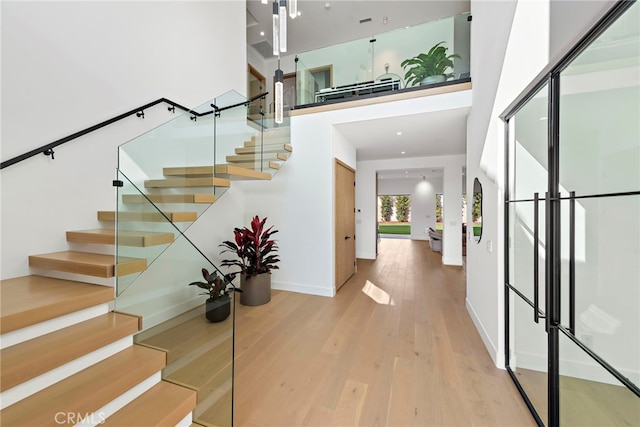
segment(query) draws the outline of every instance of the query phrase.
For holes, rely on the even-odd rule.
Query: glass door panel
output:
[[[560,333],[559,349],[560,355],[560,424],[567,426],[597,427],[604,426],[640,426],[640,399],[579,347],[563,333]]]
[[[543,423],[547,425],[547,389],[548,385],[547,370],[547,337],[544,318],[538,324],[534,322],[532,316],[533,308],[520,297],[511,292],[510,305],[510,358],[509,365],[511,369]]]
[[[560,137],[560,192],[575,191],[578,196],[582,195],[637,191],[640,187],[640,127],[638,123],[640,110],[640,5],[636,3],[615,22],[562,71],[560,78],[560,119],[559,123]]]
[[[510,159],[513,165],[513,175],[510,196],[510,200],[531,200],[535,192],[539,193],[543,199],[548,187],[548,131],[547,127],[548,103],[548,85],[544,85],[530,100],[527,104],[522,107],[511,120],[514,127],[513,140],[510,145]]]
[[[509,227],[509,284],[518,290],[531,303],[537,306],[540,314],[544,314],[545,298],[545,203],[543,199],[537,203],[537,217],[536,215],[536,202],[515,202],[510,204]]]
[[[574,238],[573,262],[575,266],[574,285],[575,314],[571,316],[571,282],[567,273],[562,275],[562,323],[568,330],[575,326],[575,337],[605,360],[635,384],[640,387],[640,313],[638,309],[640,294],[640,194],[614,197],[585,198],[574,200]],[[571,267],[571,260],[569,232],[571,226],[569,216],[562,215],[562,248],[562,270],[568,272]],[[570,212],[569,201],[563,199],[562,212]]]

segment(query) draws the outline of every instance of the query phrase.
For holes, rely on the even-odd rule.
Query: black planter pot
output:
[[[206,312],[205,314],[207,319],[212,322],[220,322],[225,320],[230,314],[230,303],[231,299],[228,295],[224,295],[220,297],[215,299],[210,298],[206,302]]]

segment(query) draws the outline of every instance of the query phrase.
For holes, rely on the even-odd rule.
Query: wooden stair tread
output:
[[[235,149],[235,154],[256,154],[261,152],[266,153],[273,153],[280,152],[284,153],[293,151],[292,145],[286,144],[265,144],[261,146],[260,143],[252,146],[239,147]]]
[[[108,302],[114,299],[114,289],[110,287],[33,275],[9,279],[0,281],[0,292],[2,296],[0,300],[0,333],[4,333],[19,329],[90,307]]]
[[[3,425],[11,425],[56,426],[55,414],[61,411],[70,413],[91,414],[104,406],[123,393],[162,369],[165,365],[165,354],[160,351],[140,346],[134,345],[75,374],[0,411],[0,415]]]
[[[173,243],[175,237],[173,233],[160,232],[140,231],[120,230],[118,233],[118,244],[123,246],[144,247]],[[67,231],[66,235],[69,242],[82,243],[89,243],[114,245],[116,240],[116,231],[112,229],[94,229],[90,230]]]
[[[153,334],[139,342],[140,345],[146,345],[167,352],[167,359],[170,364],[182,358],[204,353],[209,351],[224,341],[232,337],[232,326],[226,322],[212,323],[205,320],[203,315],[199,314],[198,316],[176,325],[166,330],[162,330],[161,326],[155,327],[156,331],[152,328],[145,332]],[[198,307],[199,312],[204,313],[204,307]]]
[[[207,427],[214,427],[228,425],[232,425],[232,412],[229,408],[233,406],[233,390],[229,387],[227,391],[223,394],[203,412],[194,418],[194,422]]]
[[[259,166],[259,162],[234,162],[233,165],[236,166],[248,169],[254,169]],[[279,170],[280,168],[280,164],[274,161],[266,161],[268,162],[263,162],[263,170],[273,169],[274,170]]]
[[[185,204],[189,203],[198,204],[211,204],[215,202],[215,195],[211,194],[148,194],[144,195],[140,194],[132,194],[128,195],[122,195],[122,201],[125,203],[149,203],[149,201],[156,203],[174,203]]]
[[[138,427],[169,426],[174,426],[196,407],[196,391],[165,381],[161,381],[150,389],[105,420],[102,426],[134,426]]]
[[[283,133],[281,134],[265,134],[263,138],[261,138],[258,136],[252,136],[250,140],[243,142],[245,146],[259,145],[262,141],[263,144],[282,144],[287,143],[287,144],[291,142],[290,133]]]
[[[163,212],[163,215],[159,212],[122,211],[118,213],[118,220],[123,221],[159,222],[166,222],[168,217],[171,222],[194,222],[197,218],[197,212]],[[116,221],[116,211],[98,211],[98,220],[103,221]]]
[[[233,180],[234,179],[246,179],[267,180],[271,180],[271,174],[237,166],[238,165],[228,165],[222,164],[214,166],[208,166],[173,167],[163,169],[163,174],[167,176],[198,177],[208,177],[215,176],[222,177]]]
[[[190,187],[229,187],[230,183],[228,179],[215,177],[208,177],[188,178],[181,177],[177,178],[157,179],[149,180],[145,180],[144,186],[147,188],[167,188]]]
[[[239,165],[232,165],[223,164],[219,165],[216,165],[216,174],[220,175],[227,176],[231,179],[246,179],[267,180],[271,180],[272,175],[267,172],[258,171],[251,168],[246,168]]]
[[[31,267],[55,270],[106,278],[114,277],[116,273],[115,257],[111,255],[72,251],[53,252],[52,253],[29,256],[29,266]],[[147,264],[146,259],[123,257],[118,257],[117,272],[118,277],[136,272],[145,271]]]
[[[0,372],[0,391],[6,390],[100,348],[127,336],[132,335],[138,331],[138,318],[122,314],[111,312],[53,332],[31,340],[0,350],[0,358],[2,362],[2,368]]]
[[[258,137],[254,136],[249,141],[244,141],[243,146],[248,147],[262,144],[265,145],[286,144],[290,144],[290,135],[287,135],[271,137],[266,137],[262,139]]]
[[[245,154],[225,156],[228,163],[258,162],[261,160],[264,161],[273,161],[271,160],[280,161],[286,161],[288,157],[285,153],[265,153],[261,156],[257,154]]]
[[[211,348],[207,351],[182,368],[165,376],[167,380],[198,390],[198,403],[208,397],[208,391],[216,390],[222,387],[225,382],[232,377],[232,360],[233,356],[232,347],[232,338],[230,337],[218,345]]]

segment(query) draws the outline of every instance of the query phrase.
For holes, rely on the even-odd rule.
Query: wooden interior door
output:
[[[337,290],[356,272],[355,241],[355,171],[351,168],[335,158],[334,166],[335,182],[335,275],[335,286]]]
[[[375,249],[375,254],[377,259],[378,252],[379,238],[380,240],[379,231],[379,221],[380,217],[378,207],[379,195],[378,190],[379,192],[379,175],[376,171],[375,180],[375,195],[376,193],[375,202],[376,221],[375,224],[375,242],[376,240]]]
[[[250,64],[248,64],[248,70],[247,87],[248,98],[251,98],[265,92],[266,88],[266,78],[256,69]],[[261,99],[256,101],[249,106],[248,115],[257,118],[260,113],[260,108],[265,109],[265,99]]]

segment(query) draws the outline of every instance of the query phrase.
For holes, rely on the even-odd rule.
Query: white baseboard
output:
[[[374,253],[370,253],[358,254],[357,252],[356,257],[358,259],[366,259],[375,260],[376,258],[376,254]]]
[[[494,363],[498,368],[503,369],[505,368],[505,363],[504,356],[493,343],[468,299],[467,297],[466,302],[466,308],[487,350]]]
[[[444,265],[461,266],[463,265],[462,258],[450,258],[443,256],[442,258],[442,262]]]
[[[624,387],[619,381],[595,361],[590,359],[588,355],[584,354],[584,360],[578,360],[562,359],[562,351],[559,362],[560,364],[560,376],[569,377]],[[518,368],[543,372],[547,372],[547,355],[522,352],[517,354],[517,360],[511,368],[517,371]],[[625,369],[619,369],[620,373],[633,382],[637,384],[640,378],[640,372]]]
[[[334,297],[336,293],[335,288],[328,288],[315,286],[295,284],[289,283],[272,281],[272,289],[277,290],[296,292],[306,294],[322,296],[329,297]]]

